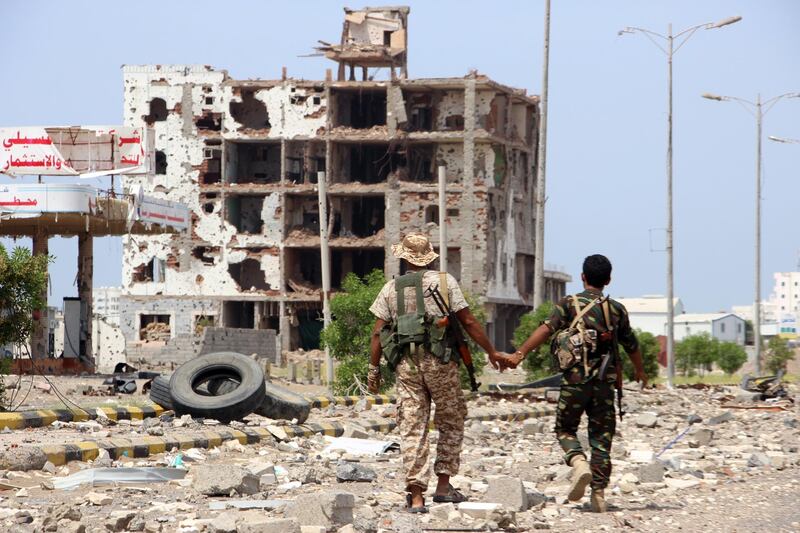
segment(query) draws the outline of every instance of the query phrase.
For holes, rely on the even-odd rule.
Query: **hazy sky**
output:
[[[621,1],[554,1],[551,34],[549,138],[547,168],[546,263],[561,265],[578,280],[582,258],[589,253],[607,253],[614,265],[612,296],[665,293],[665,255],[662,251],[666,216],[665,189],[667,74],[666,57],[642,35],[616,36],[624,26],[641,26],[664,34],[670,21],[677,30],[734,15],[744,16],[741,23],[715,30],[701,30],[675,55],[675,290],[688,311],[714,311],[753,301],[755,153],[755,121],[740,105],[700,99],[703,91],[754,99],[759,91],[766,97],[800,89],[800,2],[792,0]],[[132,3],[89,1],[56,2],[3,0],[0,4],[2,95],[0,102],[0,126],[122,123],[122,64],[199,63],[226,70],[235,78],[278,78],[284,64],[291,76],[319,80],[333,63],[321,58],[303,58],[319,40],[336,41],[340,35],[344,4],[333,1],[139,1]],[[459,1],[410,1],[409,72],[412,77],[464,76],[472,67],[505,84],[540,92],[542,55],[543,1]],[[772,272],[796,270],[800,248],[798,225],[800,146],[764,141],[763,284],[765,297],[772,288]],[[51,304],[59,305],[63,296],[76,295],[77,239],[51,239],[50,250],[57,258],[51,270]],[[117,237],[95,241],[95,286],[120,284],[121,244]],[[800,98],[780,101],[765,119],[764,135],[800,138]]]

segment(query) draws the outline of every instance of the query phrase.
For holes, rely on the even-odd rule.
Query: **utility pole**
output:
[[[722,96],[709,93],[701,94],[703,98],[716,101],[735,101],[741,105],[756,118],[756,173],[755,196],[755,226],[754,291],[754,324],[755,372],[757,376],[761,371],[761,354],[762,350],[761,335],[761,209],[762,197],[761,193],[762,181],[762,170],[763,166],[762,155],[763,117],[778,101],[784,98],[800,98],[800,92],[782,94],[763,102],[759,92],[755,103],[742,98],[730,96]]]
[[[446,166],[438,166],[438,190],[439,212],[438,216],[439,232],[439,256],[440,272],[448,273],[447,253],[446,209]]]
[[[546,189],[546,146],[548,99],[549,65],[550,19],[550,0],[545,0],[544,40],[543,55],[543,69],[538,138],[537,159],[535,213],[534,284],[533,303],[534,309],[544,303],[544,235]]]
[[[326,176],[324,171],[319,171],[317,181],[318,193],[321,265],[322,289],[323,323],[324,327],[328,327],[331,321],[331,317],[329,301],[330,293],[330,258],[328,238],[328,226],[327,191]],[[334,374],[333,363],[330,352],[330,348],[326,346],[325,351],[326,373],[327,383],[329,390],[333,389]]]
[[[673,34],[672,23],[668,25],[667,36],[646,29],[635,27],[628,27],[618,32],[618,36],[629,33],[641,33],[654,43],[667,57],[668,71],[668,103],[667,146],[667,217],[666,240],[667,264],[667,339],[666,343],[667,367],[667,386],[672,389],[675,371],[674,344],[674,267],[673,252],[674,248],[673,219],[673,56],[700,28],[714,29],[733,24],[739,21],[742,17],[730,17],[716,23],[708,23],[694,26],[681,31],[677,34]],[[653,38],[658,37],[666,44],[666,48]],[[684,37],[676,47],[675,40]]]

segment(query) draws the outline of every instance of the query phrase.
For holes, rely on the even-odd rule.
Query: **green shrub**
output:
[[[552,359],[550,355],[550,347],[549,343],[545,343],[529,354],[523,364],[528,380],[534,380],[554,374],[560,371],[552,365]],[[553,302],[544,302],[534,310],[522,316],[519,326],[515,330],[513,336],[513,343],[515,347],[519,348],[543,321],[549,317],[554,307]]]
[[[0,243],[0,347],[11,344],[22,344],[29,340],[34,329],[33,311],[46,309],[47,267],[52,257],[44,255],[33,255],[27,248],[15,247],[10,256]],[[4,360],[0,366],[0,406],[4,405],[4,391],[3,376],[7,375],[10,361]]]
[[[641,330],[637,328],[635,331],[639,346],[642,355],[644,371],[649,381],[658,376],[659,369],[658,364],[658,355],[660,350],[660,346],[656,337],[652,334]],[[623,373],[626,379],[630,381],[634,380],[634,370],[633,365],[629,357],[623,355],[622,359],[623,367]],[[627,352],[620,346],[619,348],[620,354]]]
[[[694,376],[698,371],[701,375],[711,368],[714,361],[716,361],[719,342],[716,338],[711,337],[710,333],[704,332],[699,334],[689,335],[675,345],[675,357],[676,367],[685,375]]]
[[[731,375],[740,369],[747,360],[747,354],[743,347],[733,342],[725,341],[727,342],[720,342],[717,349],[716,358],[716,363],[726,374]]]
[[[463,332],[471,353],[476,377],[476,381],[482,374],[487,363],[487,357],[483,349],[465,332]],[[480,303],[479,299],[467,291],[463,291],[466,300],[473,315],[480,324],[485,328],[486,324],[486,312],[484,306]],[[459,363],[459,370],[461,389],[470,389],[470,382],[467,370],[463,364]]]
[[[790,348],[786,339],[776,336],[769,340],[767,347],[767,354],[766,367],[769,372],[774,374],[781,370],[786,370],[788,362],[794,359],[795,355],[794,350]]]

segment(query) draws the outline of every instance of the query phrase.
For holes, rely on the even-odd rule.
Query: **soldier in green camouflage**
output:
[[[603,288],[610,283],[612,266],[608,259],[601,255],[593,255],[584,259],[582,277],[584,291],[561,300],[550,315],[509,359],[509,364],[515,367],[532,351],[545,342],[555,333],[558,345],[554,347],[561,360],[562,376],[555,431],[568,465],[573,467],[572,482],[568,496],[569,501],[580,501],[588,484],[592,487],[591,506],[594,512],[606,512],[604,490],[608,484],[612,468],[610,454],[615,428],[614,393],[618,375],[622,370],[619,359],[611,356],[617,353],[615,341],[622,345],[633,363],[636,380],[646,384],[646,377],[637,340],[630,326],[627,312],[622,304],[603,296]],[[586,456],[576,435],[583,412],[588,416],[589,443],[591,448],[591,465],[587,464]],[[572,351],[580,355],[571,360],[565,346],[582,348]],[[604,358],[609,360],[601,377],[601,368]]]

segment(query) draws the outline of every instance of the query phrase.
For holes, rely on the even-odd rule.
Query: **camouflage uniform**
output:
[[[457,360],[443,364],[424,349],[418,348],[416,353],[402,359],[396,370],[398,400],[397,421],[401,437],[401,449],[406,475],[406,491],[414,484],[426,490],[430,476],[428,429],[432,401],[435,405],[434,423],[439,435],[433,471],[437,474],[447,474],[452,476],[458,474],[467,407],[460,386]],[[390,323],[397,319],[397,295],[393,279],[385,285],[369,310],[378,318]],[[447,282],[449,302],[453,312],[469,307],[454,277],[448,274]],[[423,276],[422,285],[424,292],[431,286],[440,285],[439,273],[427,270]],[[416,311],[415,291],[413,287],[405,290],[405,307],[407,314]],[[443,316],[431,297],[425,297],[426,313],[435,317]]]
[[[612,467],[610,453],[616,423],[614,402],[617,369],[610,363],[604,381],[598,377],[602,356],[611,351],[612,341],[598,340],[597,350],[588,354],[590,368],[587,375],[581,363],[564,372],[562,379],[556,420],[555,431],[560,444],[565,453],[565,460],[568,465],[577,454],[586,456],[576,435],[582,415],[585,411],[588,419],[589,444],[592,450],[590,463],[592,472],[591,488],[602,489],[608,485]],[[627,311],[619,302],[609,299],[611,320],[615,326],[618,341],[629,354],[637,348],[638,342],[630,326]],[[554,332],[569,326],[575,316],[575,308],[571,296],[562,299],[555,307],[550,316],[544,323]],[[601,305],[597,304],[582,318],[587,326],[598,331],[598,335],[608,331]],[[581,309],[603,294],[599,291],[589,289],[577,294]]]

